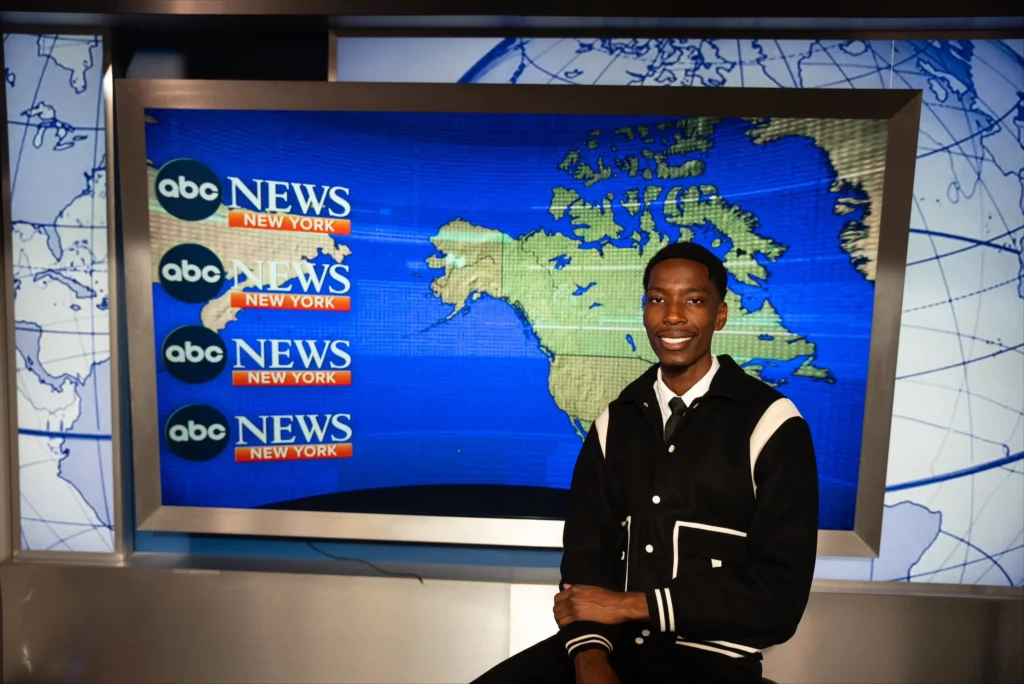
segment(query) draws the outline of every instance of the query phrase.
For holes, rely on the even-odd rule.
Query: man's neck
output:
[[[687,392],[709,372],[712,366],[712,357],[710,351],[690,366],[661,367],[661,374],[663,382],[676,396],[681,396]]]

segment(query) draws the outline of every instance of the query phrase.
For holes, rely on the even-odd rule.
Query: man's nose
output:
[[[672,324],[682,324],[686,323],[686,316],[685,309],[681,303],[676,303],[668,302],[665,309],[665,323]]]

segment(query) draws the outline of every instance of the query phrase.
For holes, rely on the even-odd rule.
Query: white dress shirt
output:
[[[713,378],[720,366],[716,356],[712,355],[712,363],[708,372],[685,393],[681,397],[687,407],[692,406],[693,402],[708,392]],[[663,429],[672,413],[669,402],[677,396],[665,383],[662,378],[661,368],[659,368],[657,379],[654,385],[654,389],[658,400],[663,420]]]

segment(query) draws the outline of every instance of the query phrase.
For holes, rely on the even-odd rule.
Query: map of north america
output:
[[[769,281],[771,264],[784,256],[788,246],[763,232],[758,216],[700,180],[708,164],[714,164],[714,136],[720,120],[709,118],[685,118],[653,121],[608,131],[594,130],[581,137],[581,145],[554,162],[565,175],[567,184],[551,188],[548,213],[559,231],[540,227],[516,238],[459,216],[441,227],[431,241],[440,254],[427,259],[429,267],[444,270],[430,285],[434,294],[452,307],[450,319],[484,296],[507,302],[528,322],[550,362],[549,389],[554,402],[565,412],[582,437],[609,400],[657,359],[646,342],[642,323],[639,278],[648,260],[669,242],[695,239],[698,231],[711,236],[706,245],[722,257],[731,282],[749,290]],[[862,210],[836,237],[836,249],[846,251],[850,265],[869,280],[874,278],[881,185],[879,169],[884,166],[885,123],[877,121],[791,121],[782,119],[752,121],[745,134],[759,147],[788,136],[806,136],[825,152],[834,170],[835,214],[850,214],[858,204]],[[725,298],[731,312],[728,327],[716,336],[715,353],[729,354],[759,377],[765,363],[797,361],[793,375],[832,383],[831,371],[815,362],[815,343],[800,331],[788,328],[768,296],[751,306],[731,287]]]

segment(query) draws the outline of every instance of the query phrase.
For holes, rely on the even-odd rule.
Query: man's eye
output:
[[[656,297],[649,297],[647,300],[648,303],[651,304],[661,303],[663,300],[663,298],[655,296]]]
[[[703,304],[705,300],[704,300],[700,298],[690,298],[687,302],[694,304],[699,305]]]

